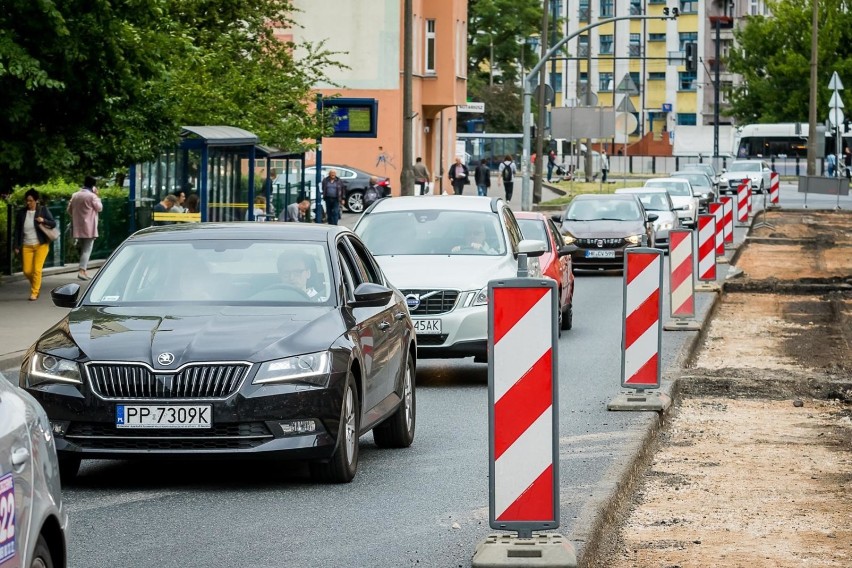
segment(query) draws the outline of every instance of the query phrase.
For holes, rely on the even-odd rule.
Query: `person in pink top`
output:
[[[88,263],[92,252],[94,240],[98,237],[98,217],[103,208],[101,200],[98,196],[95,177],[86,176],[83,187],[72,195],[67,209],[71,216],[73,237],[78,241],[80,252],[78,279],[83,280],[90,280],[87,270]]]

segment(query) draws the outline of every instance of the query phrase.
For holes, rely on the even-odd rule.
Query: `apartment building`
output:
[[[325,41],[325,48],[338,53],[335,59],[347,67],[331,74],[333,84],[318,84],[315,89],[326,97],[335,96],[374,99],[378,101],[378,138],[325,138],[322,145],[323,163],[347,164],[391,179],[394,194],[398,194],[401,187],[403,114],[403,72],[404,0],[294,0],[299,28],[279,32],[300,41]],[[413,114],[412,145],[415,157],[420,156],[433,175],[440,175],[453,163],[456,152],[456,106],[466,103],[467,46],[467,0],[413,0]]]

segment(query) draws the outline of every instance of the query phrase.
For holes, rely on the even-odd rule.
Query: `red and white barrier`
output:
[[[716,223],[715,232],[715,252],[718,257],[724,256],[724,230],[723,207],[722,203],[715,202],[708,204],[709,213],[714,215]]]
[[[780,197],[780,175],[776,172],[772,172],[770,175],[770,188],[769,192],[770,196],[770,203],[773,205],[778,205]]]
[[[700,214],[698,217],[698,279],[702,281],[715,282],[717,277],[716,272],[716,261],[715,246],[716,224],[715,215],[707,214]]]
[[[656,249],[629,249],[625,251],[624,285],[625,283],[622,372],[622,387],[643,388],[659,388],[661,371],[660,358],[662,300],[663,252]]]
[[[559,526],[558,471],[558,425],[556,388],[557,366],[557,284],[550,279],[512,278],[489,282],[489,349],[490,517],[491,527],[495,529],[524,531],[553,529]]]
[[[679,229],[670,231],[670,272],[671,316],[677,318],[691,318],[695,316],[693,254],[693,231]]]
[[[748,224],[749,208],[748,204],[750,199],[750,184],[745,181],[739,185],[737,191],[737,221],[742,224]]]
[[[747,193],[747,201],[748,215],[751,216],[753,211],[753,186],[751,181],[751,179],[744,180],[748,188]]]
[[[734,240],[733,205],[733,198],[728,196],[719,198],[723,206],[723,239],[725,244],[733,244]]]

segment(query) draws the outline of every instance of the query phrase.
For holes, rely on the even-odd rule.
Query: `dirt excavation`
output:
[[[600,549],[584,558],[584,566],[684,568],[852,567],[852,216],[847,212],[788,212],[770,212],[769,221],[776,227],[755,229],[734,261],[742,274],[725,282],[722,300],[691,363],[679,375],[673,405],[645,460],[640,463],[634,483],[605,533]]]

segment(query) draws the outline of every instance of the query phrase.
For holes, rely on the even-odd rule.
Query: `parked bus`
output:
[[[780,123],[776,124],[755,124],[745,125],[737,129],[735,136],[733,152],[737,158],[772,158],[791,159],[798,158],[807,159],[807,151],[809,127],[808,123]],[[835,153],[835,144],[834,131],[826,129],[825,125],[817,124],[817,158],[823,158],[828,154]],[[852,134],[844,134],[842,147],[848,146],[852,141]]]

